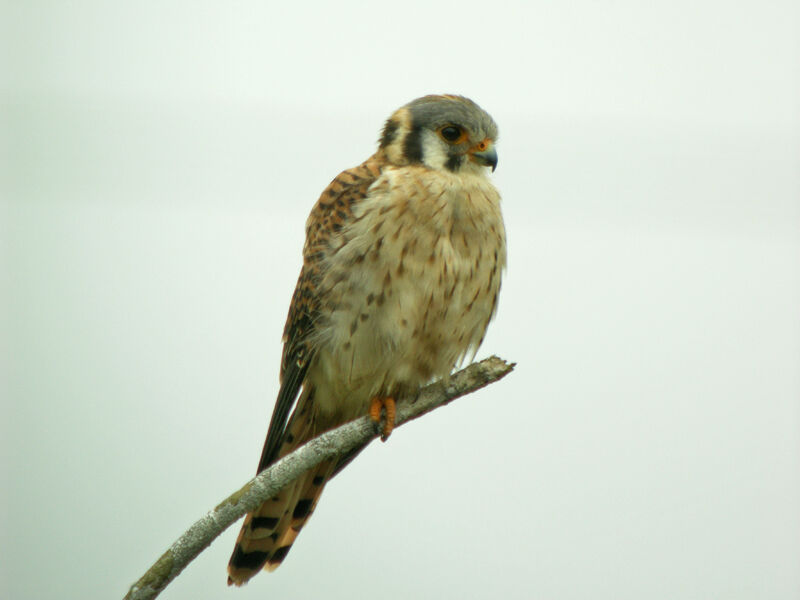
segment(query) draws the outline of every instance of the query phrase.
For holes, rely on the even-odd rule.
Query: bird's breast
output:
[[[435,377],[446,376],[471,351],[476,350],[495,311],[502,270],[505,265],[505,235],[498,192],[484,176],[456,176],[415,167],[389,169],[372,185],[366,198],[354,207],[352,220],[334,237],[324,258],[320,286],[323,317],[318,325],[317,358],[311,377],[333,390],[332,396],[347,396],[356,414],[371,396],[393,394],[415,388]]]

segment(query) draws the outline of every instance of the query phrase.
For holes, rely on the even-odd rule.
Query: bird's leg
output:
[[[382,441],[386,441],[394,428],[396,415],[396,403],[394,398],[388,397],[383,398],[376,396],[371,401],[369,412],[370,417],[373,422],[377,424],[381,423],[381,417],[382,409],[385,409],[385,419],[381,431],[381,437]]]

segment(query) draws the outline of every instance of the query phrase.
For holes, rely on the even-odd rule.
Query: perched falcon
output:
[[[431,95],[416,99],[394,112],[383,128],[378,150],[362,164],[339,174],[322,194],[307,220],[303,264],[284,329],[280,388],[259,465],[259,472],[321,433],[367,413],[378,423],[384,413],[383,439],[389,436],[394,424],[395,398],[412,394],[432,378],[447,377],[458,363],[477,349],[494,314],[506,259],[505,234],[499,195],[488,176],[488,168],[495,169],[497,128],[492,118],[473,101],[456,95]],[[319,499],[325,484],[352,456],[322,463],[246,516],[228,567],[228,584],[243,585],[262,568],[273,570],[281,564]]]

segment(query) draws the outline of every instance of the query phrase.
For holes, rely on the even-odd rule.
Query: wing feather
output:
[[[310,214],[306,224],[306,240],[303,251],[304,263],[292,298],[283,336],[284,345],[281,368],[281,384],[258,468],[259,472],[277,460],[286,432],[289,415],[304,383],[307,370],[314,359],[314,327],[321,305],[321,299],[316,292],[322,261],[330,250],[329,240],[352,218],[354,205],[366,196],[369,188],[380,175],[384,162],[380,152],[362,164],[339,174],[323,192]]]

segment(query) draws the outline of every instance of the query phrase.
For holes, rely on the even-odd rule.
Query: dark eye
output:
[[[461,127],[454,125],[449,125],[441,129],[440,133],[443,139],[449,142],[455,142],[461,137],[462,133]]]

